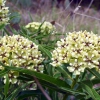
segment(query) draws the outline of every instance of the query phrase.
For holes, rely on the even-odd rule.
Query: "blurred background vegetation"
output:
[[[25,25],[29,22],[31,22],[30,16],[30,14],[34,22],[35,21],[39,21],[41,22],[46,21],[55,22],[55,24],[57,28],[60,32],[65,33],[71,31],[76,31],[83,30],[92,31],[97,34],[100,33],[100,1],[98,0],[7,0],[7,6],[11,7],[10,8],[10,12],[14,12],[9,16],[13,16],[13,15],[18,16],[11,21],[11,25],[16,29],[20,28],[19,27],[19,25]]]

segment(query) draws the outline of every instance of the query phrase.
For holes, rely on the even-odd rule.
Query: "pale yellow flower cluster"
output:
[[[9,11],[7,6],[6,8],[5,5],[6,0],[0,0],[0,25],[4,24],[4,25],[8,24],[9,19],[8,15]]]
[[[39,23],[41,22],[32,22],[25,26],[27,29],[29,29],[29,31],[33,32],[37,32],[39,29],[39,33],[45,35],[45,34],[54,33],[55,29],[55,25],[54,27],[50,22]]]
[[[24,37],[19,35],[15,35],[11,36],[5,36],[0,39],[0,62],[1,62],[6,65],[9,66],[21,67],[24,68],[37,71],[37,72],[41,72],[42,74],[43,70],[44,65],[43,67],[42,63],[44,59],[43,57],[42,59],[42,55],[40,51],[38,50],[38,46],[36,44]],[[16,78],[18,75],[18,73],[13,71],[12,71],[9,73],[9,77],[11,77],[10,81],[13,83],[13,82],[15,83],[18,81],[14,81],[12,80],[16,80]],[[4,69],[1,65],[0,68],[2,70]]]
[[[74,75],[79,75],[82,71],[83,73],[86,68],[97,68],[95,69],[99,70],[100,62],[99,63],[100,53],[100,37],[99,37],[91,32],[92,33],[85,31],[83,32],[81,31],[77,32],[73,32],[68,34],[66,38],[62,39],[61,40],[57,42],[57,48],[55,48],[55,49],[52,53],[52,60],[53,62],[51,64],[56,67],[57,66],[59,66],[64,63],[68,63],[70,65],[67,67],[70,72],[73,72]]]

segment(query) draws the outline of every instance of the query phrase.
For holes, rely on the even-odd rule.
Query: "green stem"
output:
[[[58,70],[60,70],[61,73],[67,78],[68,78],[73,82],[74,81],[70,75],[64,70],[62,66],[60,66],[59,65]],[[68,96],[68,94],[65,94],[63,98],[63,100],[66,100]]]
[[[64,70],[62,66],[59,66],[58,68],[63,75],[73,81],[74,81],[70,75]]]
[[[75,76],[77,77],[72,81],[71,89],[73,89],[77,82],[79,77],[79,75]],[[65,94],[63,100],[66,100],[68,96],[68,94]]]
[[[77,82],[78,80],[79,76],[78,74],[72,83],[71,88],[73,89]]]

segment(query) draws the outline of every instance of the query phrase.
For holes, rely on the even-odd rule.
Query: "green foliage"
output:
[[[39,45],[39,49],[40,49],[44,57],[46,58],[43,63],[44,65],[44,73],[40,73],[35,71],[30,70],[16,67],[17,66],[8,66],[4,65],[1,61],[0,64],[6,69],[2,71],[0,71],[0,76],[3,80],[3,76],[6,75],[6,80],[7,80],[5,84],[4,84],[2,79],[1,83],[3,83],[0,88],[3,88],[4,90],[0,95],[1,98],[5,98],[5,100],[14,100],[15,98],[19,100],[24,100],[26,97],[28,100],[32,99],[33,100],[36,98],[39,100],[46,100],[46,97],[39,88],[39,86],[37,90],[33,83],[35,82],[34,77],[36,77],[39,81],[39,82],[44,89],[52,99],[53,100],[58,100],[59,96],[58,93],[62,94],[63,100],[65,100],[65,98],[70,98],[71,96],[69,95],[73,95],[78,100],[87,100],[90,98],[92,98],[94,100],[99,100],[99,96],[100,98],[98,91],[100,91],[96,88],[93,87],[100,82],[100,75],[95,69],[89,70],[91,69],[86,69],[84,73],[83,73],[79,76],[74,76],[70,73],[68,71],[66,68],[68,65],[69,64],[62,64],[64,65],[57,67],[59,68],[55,68],[50,65],[51,59],[51,52],[55,46],[55,39],[51,41],[48,43],[43,44],[40,42],[38,41],[42,41],[43,37],[44,38],[46,37],[44,36],[40,38],[36,38],[40,35],[32,37],[32,35],[37,34],[35,33],[31,34],[28,30],[23,27],[19,27],[22,28],[18,31],[17,31],[10,26],[9,26],[13,34],[15,34],[15,35],[19,34],[25,37]],[[7,72],[8,74],[9,70],[16,71],[20,73],[18,78],[17,79],[18,81],[19,82],[14,85],[11,85],[11,83],[9,83],[9,78]],[[10,35],[8,30],[5,27],[4,31],[8,36],[8,34]],[[16,91],[11,92],[13,88]],[[90,74],[90,77],[87,76],[87,74]],[[95,76],[97,78],[91,78]],[[17,86],[18,88],[15,87]],[[31,89],[32,87],[32,91]],[[56,36],[55,37],[56,39]]]

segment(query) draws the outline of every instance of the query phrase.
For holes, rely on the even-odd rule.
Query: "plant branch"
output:
[[[49,96],[45,91],[41,85],[36,77],[34,77],[34,79],[37,84],[39,88],[47,99],[48,100],[52,100]]]
[[[77,82],[78,80],[79,76],[78,74],[72,83],[71,88],[73,89]]]

